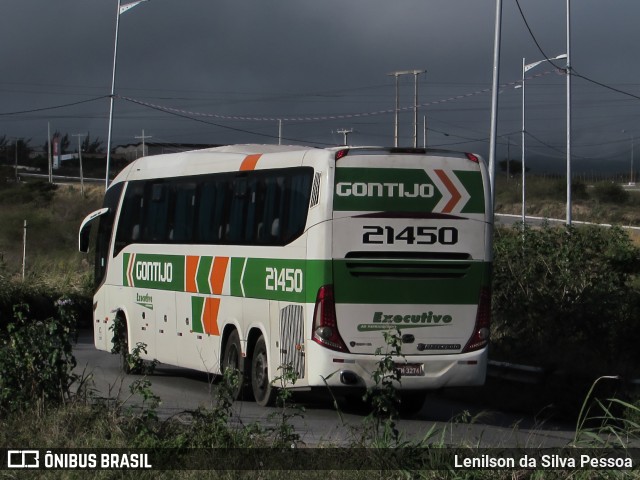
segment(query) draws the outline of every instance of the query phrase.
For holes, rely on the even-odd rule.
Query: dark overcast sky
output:
[[[393,145],[394,79],[386,74],[399,70],[428,69],[419,79],[421,105],[419,143],[422,144],[422,115],[428,116],[428,145],[478,152],[487,156],[490,116],[495,0],[149,0],[121,15],[116,93],[146,103],[174,109],[181,115],[200,114],[197,122],[121,99],[116,100],[113,144],[134,143],[144,130],[150,141],[174,143],[278,143],[278,118],[283,118],[283,143],[307,143],[318,146],[340,144],[343,138],[336,130],[353,128],[350,144]],[[0,9],[0,135],[30,137],[37,148],[45,143],[48,121],[53,129],[71,134],[88,132],[106,141],[109,101],[105,98],[71,107],[28,113],[11,113],[79,102],[108,95],[110,90],[117,0],[3,0]],[[636,0],[573,0],[571,4],[571,62],[577,73],[639,97],[640,2]],[[640,100],[573,78],[573,151],[577,169],[596,160],[609,165],[628,165],[632,136],[640,137]],[[506,157],[508,137],[514,159],[519,156],[521,120],[521,90],[512,87],[521,77],[522,57],[529,63],[544,58],[529,33],[514,0],[504,0],[500,83],[504,85],[499,102],[499,159]],[[527,156],[538,156],[562,166],[565,156],[565,77],[551,72],[554,68],[546,62],[529,73],[542,75],[527,81]],[[551,57],[566,52],[566,0],[518,0],[528,22],[543,50]],[[412,145],[412,111],[400,115],[400,144]],[[412,107],[413,77],[400,78],[400,107]],[[233,117],[250,117],[258,120],[240,120]]]

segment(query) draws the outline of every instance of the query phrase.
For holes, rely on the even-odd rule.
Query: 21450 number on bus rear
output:
[[[394,244],[403,243],[409,245],[432,245],[436,244],[451,245],[458,243],[459,236],[457,228],[451,227],[419,226],[409,226],[402,228],[394,228],[390,226],[383,226],[372,225],[368,226],[363,226],[363,244]]]

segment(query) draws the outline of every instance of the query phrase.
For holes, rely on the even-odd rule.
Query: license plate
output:
[[[424,364],[417,364],[407,363],[405,364],[395,364],[395,368],[400,373],[402,377],[419,376],[424,376]]]

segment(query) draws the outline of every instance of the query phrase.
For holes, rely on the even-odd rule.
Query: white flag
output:
[[[119,12],[120,15],[139,4],[148,0],[137,0],[139,1],[135,1],[126,5],[121,6]]]

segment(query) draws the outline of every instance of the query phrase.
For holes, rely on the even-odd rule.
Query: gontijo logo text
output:
[[[369,211],[428,212],[452,214],[464,212],[471,213],[484,213],[484,199],[481,173],[477,171],[454,171],[442,168],[367,168],[341,167],[335,170],[334,211]]]
[[[135,263],[134,272],[135,278],[136,280],[151,281],[166,283],[171,283],[173,278],[173,264],[170,262],[146,261],[139,261]]]
[[[184,290],[185,266],[185,257],[173,255],[139,254],[125,254],[124,259],[124,284],[141,288],[148,288],[179,291]]]
[[[338,196],[345,197],[353,196],[358,197],[383,197],[390,198],[399,197],[414,198],[418,197],[425,198],[430,198],[434,196],[434,185],[425,183],[421,184],[416,183],[412,184],[396,183],[367,183],[357,182],[353,183],[347,182],[341,182],[336,185],[336,193]]]

